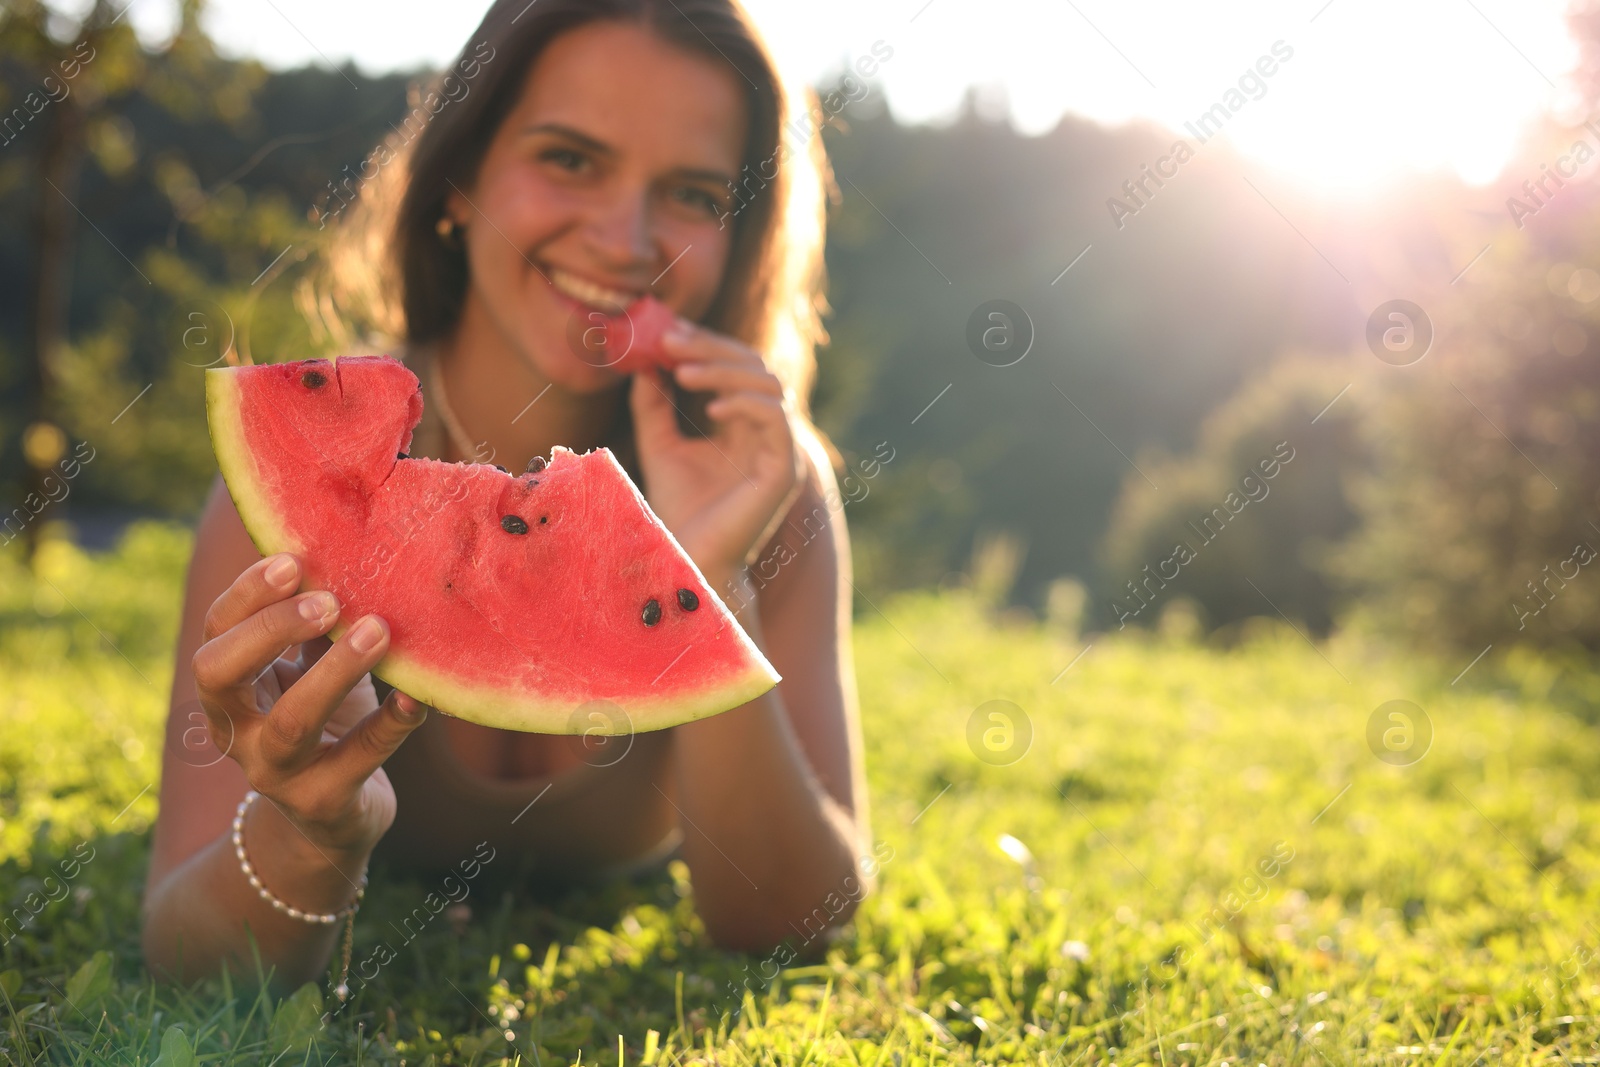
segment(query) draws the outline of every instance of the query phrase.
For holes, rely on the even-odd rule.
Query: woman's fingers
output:
[[[740,418],[748,419],[762,429],[774,429],[786,420],[787,412],[781,399],[766,395],[746,392],[718,396],[707,404],[706,412],[714,421],[727,422]]]
[[[370,614],[361,619],[315,663],[275,705],[263,723],[256,749],[257,757],[281,774],[292,774],[316,756],[326,724],[352,690],[387,651],[389,636],[387,625],[378,617]]]
[[[289,554],[279,554],[263,559],[246,570],[218,597],[209,610],[204,623],[203,640],[208,641],[224,633],[262,609],[291,595],[298,586],[300,571],[298,561]]]
[[[395,689],[380,707],[363,718],[330,749],[324,760],[336,777],[362,782],[375,771],[426,718],[426,706]]]
[[[664,433],[677,434],[674,403],[663,382],[652,372],[635,374],[630,389],[630,406],[638,439],[642,441],[657,439]]]
[[[759,352],[735,338],[690,323],[682,332],[670,330],[663,335],[662,342],[667,353],[676,363],[698,361],[739,364],[750,367],[764,367],[764,362]]]
[[[265,606],[205,642],[196,652],[191,665],[196,684],[201,692],[224,693],[248,688],[260,674],[291,646],[319,635],[331,627],[338,616],[338,603],[331,593],[315,591]]]
[[[689,389],[722,393],[747,392],[781,398],[784,390],[782,382],[758,363],[754,366],[735,363],[687,362],[677,366],[674,372],[678,382]]]

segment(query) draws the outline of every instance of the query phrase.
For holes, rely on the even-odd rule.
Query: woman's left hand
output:
[[[706,410],[716,429],[710,438],[685,437],[678,428],[670,384],[650,372],[635,375],[630,397],[645,493],[653,509],[715,587],[735,576],[799,483],[804,469],[794,430],[792,407],[780,380],[766,367],[759,353],[734,339],[692,324],[684,334],[668,333],[663,344],[677,362],[672,374],[685,389],[715,393]]]

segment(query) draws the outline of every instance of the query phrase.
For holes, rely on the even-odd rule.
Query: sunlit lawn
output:
[[[0,558],[0,918],[13,917],[0,953],[0,1063],[412,1063],[718,1063],[734,1064],[1117,1063],[1597,1062],[1600,829],[1600,738],[1587,718],[1600,704],[1600,675],[1582,665],[1494,652],[1451,685],[1467,662],[1429,662],[1349,636],[1316,651],[1283,624],[1263,624],[1227,649],[1170,637],[1103,637],[1064,674],[1085,640],[1037,626],[997,622],[968,595],[904,596],[860,618],[856,646],[882,882],[847,935],[819,960],[776,963],[711,950],[693,916],[685,871],[556,904],[475,893],[460,932],[444,917],[429,926],[324,1029],[315,987],[279,1005],[247,981],[156,988],[141,973],[138,917],[187,533],[144,525],[112,557],[92,558],[59,541],[47,546],[37,581],[18,566],[15,546]],[[1410,767],[1380,763],[1366,741],[1369,715],[1391,698],[1420,704],[1435,728],[1430,752]],[[1032,719],[1032,748],[1010,767],[981,763],[968,744],[968,717],[993,699],[1013,700]],[[374,885],[357,923],[358,961],[435,886],[406,882]]]

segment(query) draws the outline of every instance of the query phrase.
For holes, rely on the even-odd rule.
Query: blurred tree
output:
[[[828,251],[832,345],[822,354],[816,410],[821,425],[845,448],[889,439],[901,455],[850,521],[860,543],[860,586],[872,590],[934,583],[963,571],[985,531],[1012,533],[1026,548],[1012,597],[1043,608],[1050,582],[1064,575],[1094,577],[1108,516],[1129,472],[1125,457],[1153,445],[1175,450],[1190,445],[1203,417],[1288,348],[1335,350],[1348,343],[1353,309],[1343,288],[1327,295],[1328,266],[1239,180],[1236,158],[1223,146],[1192,163],[1140,217],[1120,231],[1108,218],[1105,199],[1172,145],[1172,135],[1144,125],[1108,128],[1068,116],[1044,136],[1027,136],[971,103],[949,125],[905,127],[880,109],[849,113],[843,129],[826,131],[843,198],[831,221]],[[968,347],[967,322],[980,305],[999,298],[1022,306],[1035,339],[1025,358],[1010,367],[988,365]],[[1090,610],[1100,616],[1106,598],[1095,597]]]
[[[1515,641],[1600,649],[1600,362],[1595,357],[1600,336],[1600,240],[1594,203],[1571,202],[1541,211],[1542,231],[1510,232],[1498,238],[1474,289],[1434,315],[1444,353],[1432,367],[1419,363],[1416,374],[1397,376],[1372,407],[1364,432],[1377,458],[1376,469],[1354,488],[1362,526],[1334,557],[1335,572],[1365,599],[1358,617],[1418,644],[1456,647],[1471,652]]]
[[[127,60],[139,53],[131,31],[115,29],[118,20],[106,0],[96,0],[65,51],[47,32],[55,13],[36,0],[23,0],[0,17],[0,53],[6,56],[24,88],[0,97],[0,105],[16,104],[2,120],[8,146],[36,123],[43,128],[33,200],[33,263],[27,309],[29,399],[23,452],[27,471],[24,505],[33,515],[54,498],[59,477],[51,472],[66,457],[65,434],[59,429],[53,364],[64,337],[71,251],[76,224],[75,198],[89,119],[107,96],[126,87],[138,68]],[[28,520],[22,527],[28,559],[33,559],[40,524]]]
[[[1332,543],[1352,530],[1357,517],[1347,499],[1346,484],[1369,463],[1358,432],[1359,409],[1350,397],[1328,406],[1350,384],[1354,371],[1343,360],[1294,357],[1274,365],[1206,418],[1193,453],[1182,457],[1141,456],[1138,472],[1127,476],[1103,544],[1104,574],[1096,616],[1106,624],[1154,626],[1166,606],[1181,597],[1199,604],[1209,625],[1220,626],[1253,616],[1282,613],[1319,631],[1327,631],[1334,619],[1336,592],[1318,566]]]
[[[357,73],[309,69],[270,74],[258,63],[221,57],[200,26],[201,2],[181,0],[172,39],[147,48],[110,4],[100,3],[79,21],[35,0],[24,0],[0,11],[0,212],[35,218],[38,237],[24,244],[0,232],[0,283],[0,324],[0,482],[9,516],[29,517],[39,499],[40,461],[62,451],[69,434],[92,461],[72,468],[71,503],[193,514],[214,472],[204,420],[202,368],[227,360],[324,354],[331,339],[314,335],[285,277],[313,254],[322,235],[312,221],[317,197],[346,164],[358,162],[404,108],[407,74],[368,79]],[[0,543],[16,538],[14,521]]]

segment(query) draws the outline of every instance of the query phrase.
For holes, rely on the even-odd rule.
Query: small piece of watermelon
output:
[[[653,367],[669,368],[673,362],[662,344],[662,337],[676,320],[675,314],[664,304],[648,294],[637,299],[619,314],[605,317],[605,343],[607,353],[622,353],[611,366],[617,372],[629,374],[638,373]]]
[[[375,612],[389,623],[392,645],[372,673],[440,711],[488,726],[543,733],[623,733],[661,729],[733,708],[771,689],[779,678],[606,448],[580,455],[558,446],[545,469],[514,477],[493,466],[404,458],[423,408],[418,378],[395,358],[376,356],[208,369],[206,376],[208,415],[214,451],[239,514],[261,553],[292,552],[303,562],[303,589],[331,589],[343,606],[334,637],[363,615]]]

